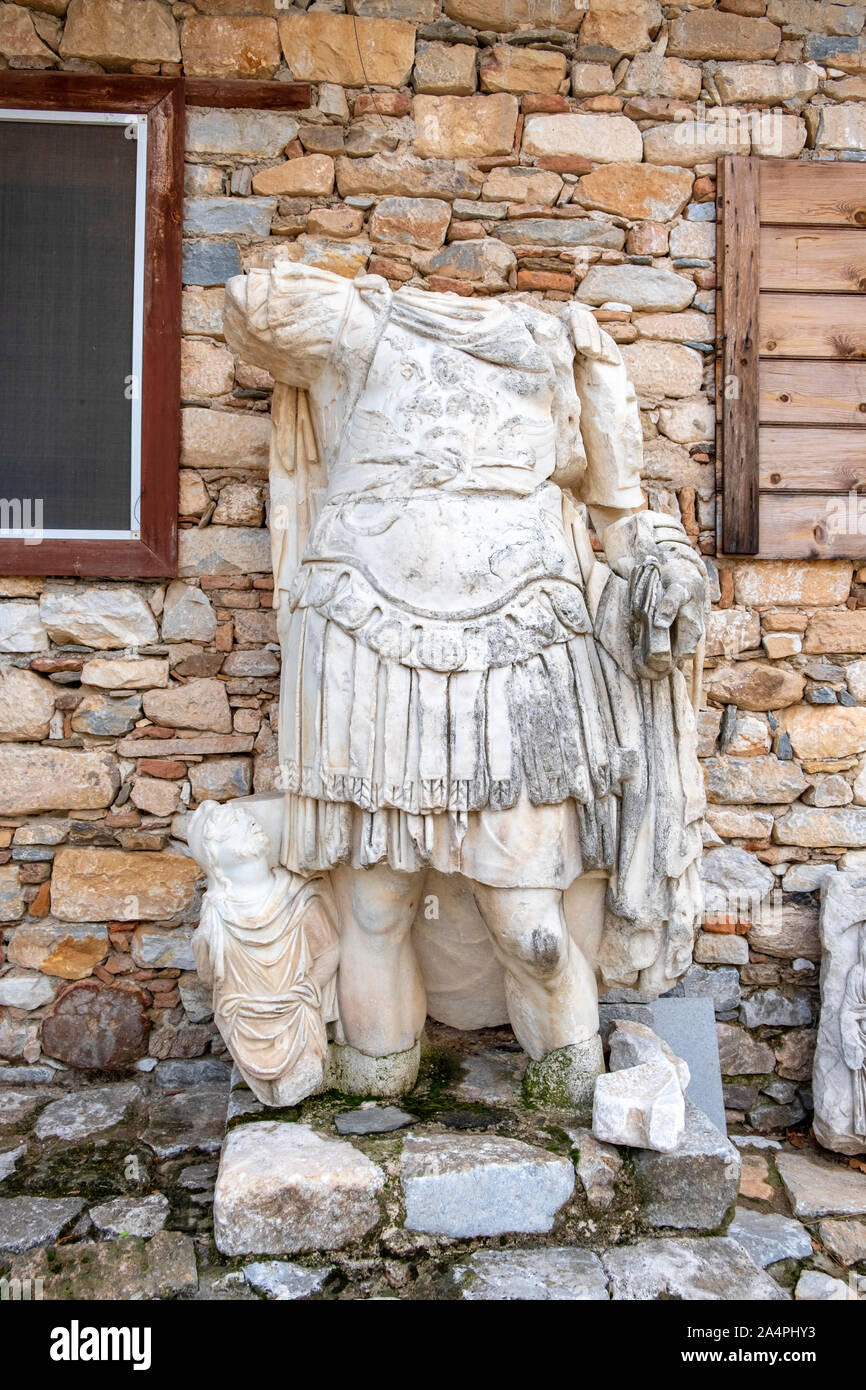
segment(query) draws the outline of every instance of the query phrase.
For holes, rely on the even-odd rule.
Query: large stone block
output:
[[[223,242],[211,240],[196,239],[184,241],[182,257],[182,280],[184,285],[221,286],[231,277],[242,272],[237,245],[233,242]]]
[[[801,804],[793,807],[777,820],[774,829],[774,838],[778,844],[795,845],[812,848],[832,847],[861,848],[866,842],[866,807],[856,807],[852,806],[825,808],[812,807]]]
[[[0,6],[0,54],[12,68],[43,69],[54,67],[57,62],[57,55],[39,37],[34,26],[33,18],[22,5],[6,3]]]
[[[344,198],[357,195],[459,198],[475,198],[479,196],[484,175],[466,163],[456,163],[450,160],[423,160],[405,152],[388,156],[378,155],[363,159],[341,156],[336,159],[336,180],[339,193]]]
[[[563,187],[563,182],[559,175],[551,171],[513,166],[498,166],[491,171],[485,180],[482,195],[484,202],[526,203],[541,206],[554,204]]]
[[[714,161],[726,154],[747,155],[751,152],[751,131],[748,117],[734,107],[724,108],[711,108],[706,118],[688,121],[669,122],[646,129],[643,136],[643,157],[648,163],[687,167]]]
[[[697,1106],[687,1101],[685,1130],[676,1148],[666,1154],[643,1149],[634,1155],[635,1173],[641,1197],[643,1215],[650,1226],[713,1231],[720,1226],[738,1194],[741,1164],[738,1151]]]
[[[857,653],[866,651],[866,609],[846,610],[817,613],[810,619],[803,641],[803,651],[809,653],[831,652],[836,653]]]
[[[446,0],[445,13],[451,18],[476,29],[507,33],[519,29],[552,27],[568,32],[576,31],[584,18],[588,0]]]
[[[193,77],[270,79],[280,65],[280,46],[276,22],[267,17],[192,15],[185,20],[182,32],[182,54],[185,75]]]
[[[809,608],[844,604],[849,594],[854,566],[848,560],[783,561],[749,561],[735,563],[732,567],[736,602],[748,607],[777,605]]]
[[[795,801],[805,790],[808,783],[799,766],[791,761],[783,761],[772,755],[740,758],[720,755],[706,760],[704,766],[708,800],[715,803],[744,804],[756,802],[769,805]],[[796,808],[797,813],[811,809]],[[827,812],[815,812],[821,816]],[[781,841],[786,844],[797,841]]]
[[[93,588],[61,586],[46,589],[40,600],[40,617],[53,642],[79,644],[98,649],[107,649],[148,644],[158,640],[158,630],[152,611],[142,595],[137,591],[123,587]]]
[[[694,177],[689,171],[681,168],[669,169],[654,165],[638,164],[616,164],[599,167],[583,177],[579,183],[578,199],[583,205],[603,210],[631,220],[646,219],[668,221],[680,213],[690,197]]]
[[[252,759],[244,756],[208,760],[190,767],[189,774],[193,797],[197,801],[211,799],[222,802],[249,794],[252,789]]]
[[[515,1232],[545,1232],[551,1229],[557,1211],[572,1195],[575,1177],[571,1161],[514,1139],[473,1136],[409,1136],[404,1143],[401,1178],[406,1204],[406,1228],[460,1238]]]
[[[202,872],[191,858],[172,852],[129,852],[111,849],[83,849],[77,848],[60,848],[55,857],[51,888],[51,905],[53,914],[62,920],[76,922],[109,921],[132,921],[171,918],[191,905],[195,886]]]
[[[814,1160],[805,1154],[784,1152],[776,1155],[776,1166],[796,1216],[808,1222],[829,1215],[848,1216],[866,1216],[866,1175],[858,1171]]]
[[[413,112],[417,133],[414,143],[414,151],[420,158],[473,158],[511,153],[520,104],[513,95],[499,93],[491,96],[469,96],[465,97],[420,95],[415,98]]]
[[[181,395],[184,400],[226,396],[233,390],[235,382],[234,356],[224,344],[215,343],[203,338],[182,339],[181,348]]]
[[[487,92],[532,93],[557,93],[562,82],[566,75],[567,61],[564,54],[510,46],[506,44],[496,44],[493,48],[482,50],[479,69],[482,90]]]
[[[197,235],[226,235],[263,238],[268,236],[273,215],[276,209],[275,198],[241,197],[188,197],[184,203],[184,229],[186,233]],[[256,193],[270,190],[256,188]]]
[[[583,50],[611,50],[620,55],[632,56],[649,48],[651,44],[651,36],[657,32],[662,20],[662,12],[657,0],[589,0],[587,16],[580,30],[580,45]]]
[[[809,761],[823,761],[846,758],[866,750],[866,708],[839,706],[796,705],[785,710],[781,718],[781,726],[788,733],[795,756]]]
[[[838,151],[866,151],[866,106],[858,102],[846,102],[835,106],[822,107],[816,145],[820,148]]]
[[[856,35],[862,30],[864,23],[864,10],[861,4],[846,4],[838,0],[768,0],[767,17],[773,23],[805,33],[840,35]]]
[[[453,242],[432,256],[428,266],[429,273],[469,282],[491,291],[505,290],[510,287],[510,277],[516,263],[514,252],[497,240],[490,238],[478,241]]]
[[[627,371],[639,397],[656,398],[690,397],[700,389],[703,373],[703,363],[700,354],[694,349],[678,343],[666,343],[647,340],[624,345],[622,352]]]
[[[181,464],[190,468],[204,468],[225,467],[264,470],[269,466],[270,416],[198,407],[186,407],[182,412]]]
[[[127,68],[134,62],[161,63],[179,63],[181,55],[176,26],[169,8],[156,0],[70,0],[60,48],[61,57],[89,59],[110,69]]]
[[[753,18],[712,9],[690,11],[672,21],[667,52],[673,57],[692,59],[747,60],[751,61],[773,58],[778,50],[782,35],[778,26],[763,18]]]
[[[128,986],[109,987],[95,980],[84,980],[71,986],[59,996],[44,1020],[41,1033],[42,1049],[48,1055],[73,1067],[98,1070],[115,1070],[128,1067],[146,1053],[149,1026],[146,1010],[147,999],[140,989]]]
[[[28,814],[52,810],[72,810],[99,809],[110,805],[119,787],[120,778],[115,759],[109,753],[98,751],[81,752],[33,746],[8,745],[0,748],[0,815]]]
[[[226,1136],[214,1196],[214,1237],[218,1248],[225,1256],[252,1253],[279,1254],[340,1248],[365,1235],[381,1219],[377,1196],[386,1179],[381,1169],[348,1141],[322,1138],[308,1126],[273,1122],[261,1122],[238,1126]]]
[[[14,741],[39,740],[47,738],[55,705],[55,687],[33,672],[15,667],[10,667],[0,671],[0,741]]]
[[[599,1257],[589,1251],[568,1247],[551,1247],[537,1250],[481,1250],[452,1267],[451,1276],[459,1288],[459,1297],[465,1301],[608,1301],[607,1282]]]
[[[335,83],[351,87],[374,86],[399,87],[408,82],[414,59],[415,27],[402,21],[313,12],[283,16],[279,22],[280,38],[287,61],[296,80]]]
[[[49,644],[47,634],[40,618],[38,603],[25,600],[13,600],[0,603],[0,653],[27,653],[46,650]]]
[[[7,949],[7,958],[13,964],[40,971],[44,974],[70,980],[78,980],[90,975],[94,967],[103,961],[109,951],[109,939],[107,925],[93,923],[69,924],[48,917],[26,922],[16,929]]]
[[[232,730],[232,715],[224,682],[216,679],[198,679],[162,690],[152,690],[146,693],[143,700],[144,714],[156,724],[175,728],[205,730],[229,734]]]
[[[259,110],[193,107],[187,108],[186,125],[186,149],[188,154],[202,154],[223,155],[249,160],[269,159],[279,156],[298,133],[298,121],[289,115]]]
[[[806,679],[798,672],[756,661],[744,662],[718,667],[705,672],[704,689],[708,698],[720,704],[733,704],[744,710],[753,711],[777,710],[797,703],[802,697]]]
[[[642,158],[642,146],[640,130],[636,123],[621,115],[583,113],[553,114],[533,114],[527,117],[524,126],[522,145],[522,154],[532,156],[580,156],[598,163],[617,162],[627,163],[640,162]]]
[[[382,199],[371,218],[370,233],[373,240],[412,244],[427,249],[436,249],[443,244],[450,219],[451,211],[449,204],[439,199],[419,199],[393,197]]]
[[[728,62],[719,64],[714,73],[714,79],[723,103],[732,104],[754,102],[778,104],[813,95],[818,88],[819,78],[815,68],[807,64],[743,63]]]
[[[205,574],[266,574],[271,572],[270,537],[267,529],[212,525],[207,527],[182,530],[179,535],[178,574],[188,577]]]
[[[611,1296],[616,1300],[737,1301],[783,1301],[789,1296],[751,1257],[737,1240],[725,1237],[708,1239],[657,1239],[640,1241],[635,1245],[608,1250],[601,1258],[610,1281]]]
[[[82,684],[113,690],[125,690],[144,689],[167,686],[169,677],[169,662],[162,658],[96,658],[84,663],[81,674]]]
[[[568,219],[526,218],[497,224],[496,236],[510,245],[521,246],[549,246],[553,248],[586,245],[621,249],[624,243],[624,233],[621,229],[599,220],[588,217]]]
[[[327,197],[332,194],[334,183],[334,160],[326,154],[315,153],[287,161],[283,164],[260,171],[253,177],[253,189],[258,194],[277,194],[285,196]]]
[[[615,266],[593,265],[581,282],[577,298],[592,305],[600,305],[609,301],[624,302],[639,311],[673,311],[685,309],[692,301],[695,291],[694,281],[667,269],[648,266],[624,264]],[[698,365],[701,359],[694,353]],[[694,388],[689,394],[696,394]]]
[[[416,91],[433,95],[471,95],[476,89],[476,46],[468,44],[449,44],[434,42],[419,46],[416,56],[414,70],[414,82]]]

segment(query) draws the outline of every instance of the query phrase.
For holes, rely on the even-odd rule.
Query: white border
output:
[[[33,539],[37,534],[41,539],[140,540],[141,462],[141,430],[142,422],[141,389],[142,376],[147,150],[147,116],[121,112],[52,111],[0,107],[0,120],[48,123],[121,125],[128,128],[137,145],[136,158],[132,352],[129,375],[136,388],[131,402],[130,479],[130,529],[125,531],[108,530],[53,529],[41,531],[0,529],[0,539]]]

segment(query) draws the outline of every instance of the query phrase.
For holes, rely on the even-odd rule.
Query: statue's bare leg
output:
[[[341,942],[339,982],[340,1016],[345,1039],[352,1049],[371,1058],[383,1058],[415,1049],[426,1018],[426,997],[420,969],[411,941],[411,928],[423,887],[424,875],[397,872],[384,865],[362,870],[339,866],[330,871],[339,911]]]
[[[515,1035],[531,1057],[538,1059],[552,1051],[588,1039],[598,1032],[597,991],[594,972],[578,947],[571,942],[562,907],[562,892],[555,889],[495,888],[474,884],[475,899],[493,940],[495,950],[505,969],[507,1006]]]
[[[595,971],[589,959],[570,936],[564,915],[562,891],[551,889],[506,889],[474,884],[475,899],[505,970],[506,1000],[515,1035],[532,1060],[527,1069],[528,1089],[537,1100],[589,1113],[595,1079],[604,1067],[598,1028],[598,1004]],[[600,935],[595,920],[603,910],[603,882],[596,882],[578,899],[587,919],[580,940],[590,942]]]

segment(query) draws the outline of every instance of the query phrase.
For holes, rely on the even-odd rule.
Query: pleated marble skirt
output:
[[[385,862],[393,869],[414,873],[428,866],[498,886],[565,888],[581,872],[612,867],[617,850],[618,790],[635,757],[617,741],[614,715],[592,634],[574,633],[525,660],[484,670],[437,672],[386,659],[313,607],[296,607],[286,621],[280,712],[280,788],[287,793],[282,862],[304,874],[344,864],[362,868]]]

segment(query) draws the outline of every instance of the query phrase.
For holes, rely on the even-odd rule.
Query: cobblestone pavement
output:
[[[520,1077],[525,1060],[507,1029],[467,1035],[434,1029],[415,1092],[400,1101],[413,1123],[375,1134],[384,1106],[329,1094],[277,1115],[362,1149],[386,1174],[381,1220],[371,1234],[340,1251],[301,1254],[289,1260],[222,1257],[213,1240],[213,1194],[230,1093],[230,1069],[222,1058],[159,1061],[148,1072],[88,1075],[41,1065],[0,1067],[0,1270],[2,1295],[58,1299],[457,1298],[741,1298],[744,1281],[753,1280],[752,1298],[849,1298],[866,1295],[866,1175],[855,1162],[833,1157],[818,1148],[808,1134],[733,1137],[742,1156],[740,1196],[733,1220],[716,1233],[651,1228],[632,1166],[633,1151],[622,1150],[611,1182],[601,1182],[566,1115],[544,1115],[521,1104]],[[467,1240],[407,1230],[398,1179],[402,1142],[407,1133],[484,1139],[506,1136],[579,1161],[574,1197],[558,1212],[550,1233]],[[232,1126],[243,1108],[234,1092]]]

